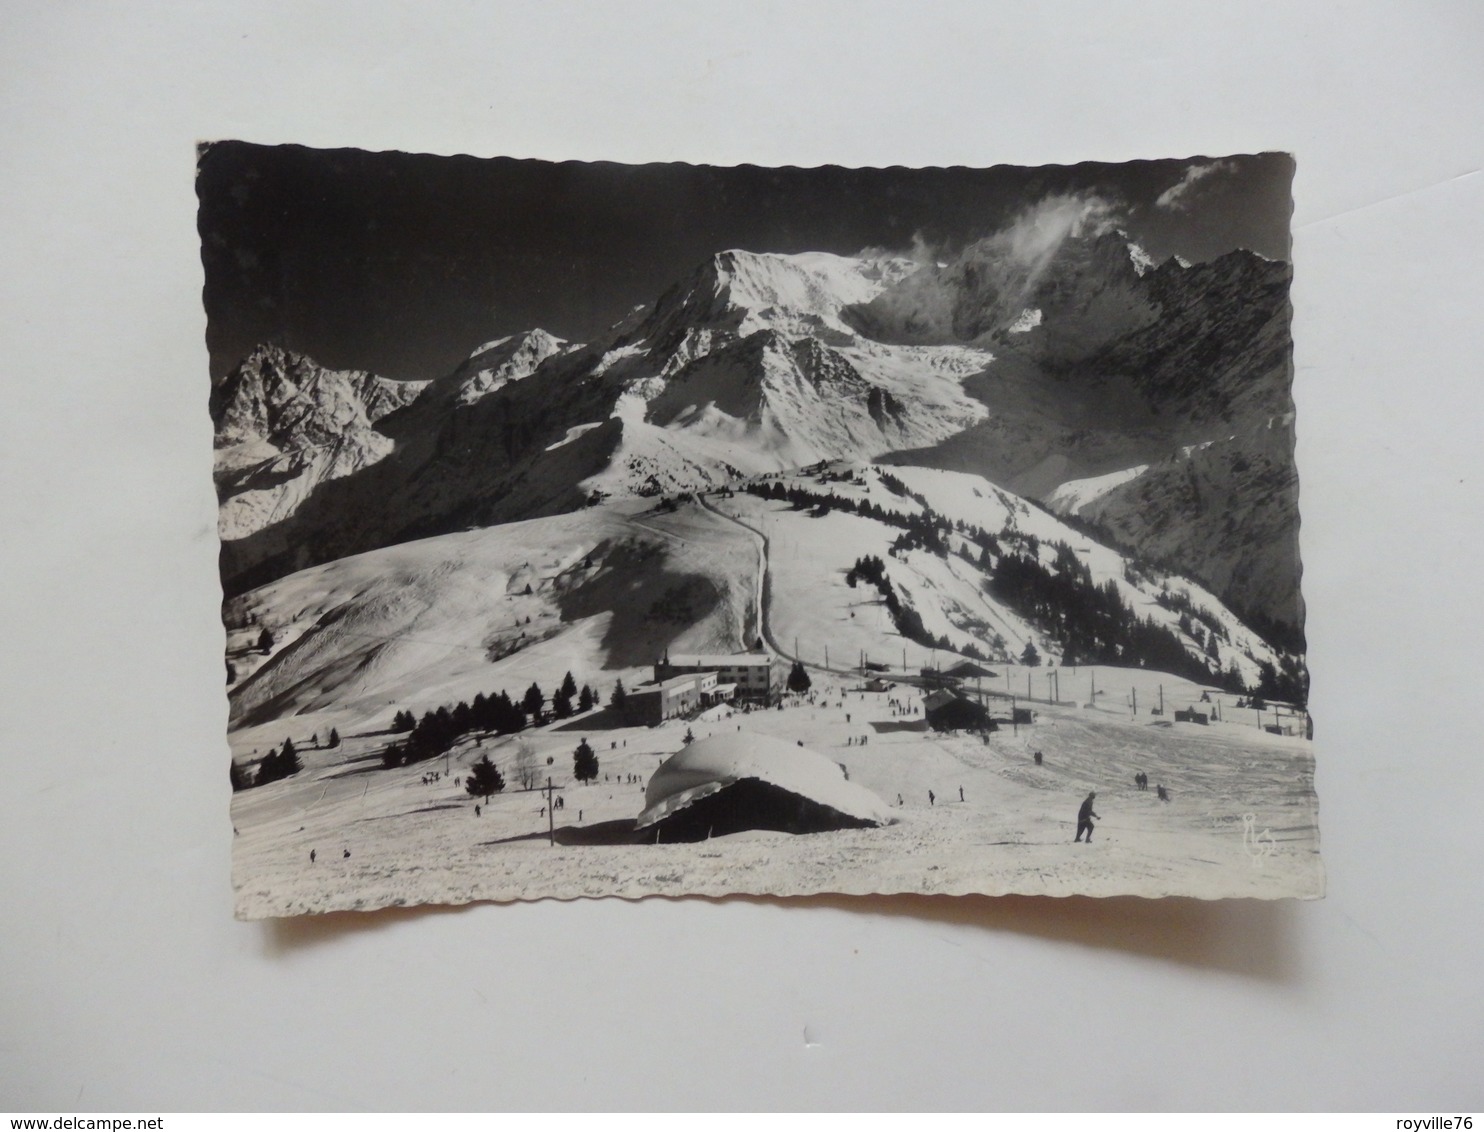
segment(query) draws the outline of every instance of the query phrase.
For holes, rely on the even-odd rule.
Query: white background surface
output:
[[[770,4],[11,4],[0,27],[0,703],[0,1109],[680,1107],[1335,1108],[1464,1112],[1484,1108],[1484,937],[1479,678],[1484,309],[1484,8],[1473,4],[1256,4]],[[225,725],[193,143],[216,138],[559,158],[815,164],[1030,164],[1288,149],[1297,152],[1295,321],[1304,553],[1328,898],[1314,905],[1056,900],[591,901],[244,924],[231,919]]]

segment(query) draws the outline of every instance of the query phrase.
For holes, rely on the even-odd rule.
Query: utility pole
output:
[[[1089,706],[1096,708],[1096,702],[1095,669],[1090,668],[1090,677],[1091,693]]]
[[[1012,692],[1011,696],[1012,704],[1012,727],[1013,735],[1018,737],[1018,717],[1016,707],[1016,699]]]
[[[1131,688],[1132,700],[1132,714],[1135,718],[1137,715],[1137,688]]]
[[[547,785],[544,792],[547,796],[547,805],[546,805],[549,827],[549,845],[554,846],[554,790],[551,778],[548,777]]]
[[[1159,691],[1160,715],[1163,716],[1164,712],[1163,693],[1162,684],[1159,684]]]
[[[825,659],[825,668],[828,669],[829,667],[829,652],[827,643],[824,647]]]

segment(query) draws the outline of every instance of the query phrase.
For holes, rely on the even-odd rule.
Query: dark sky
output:
[[[974,170],[715,167],[663,164],[642,166],[429,156],[221,142],[202,149],[198,187],[212,375],[225,373],[260,341],[273,340],[336,368],[364,368],[395,378],[428,378],[447,371],[485,340],[539,326],[573,341],[589,341],[719,250],[857,252],[866,247],[907,249],[918,236],[934,249],[950,252],[1006,225],[1027,206],[1051,194],[1094,195],[1113,205],[1121,224],[1157,258],[1177,253],[1198,261],[1243,246],[1273,258],[1288,258],[1292,161],[1286,155]]]

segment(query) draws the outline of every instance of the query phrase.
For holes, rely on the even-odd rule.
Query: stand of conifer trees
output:
[[[462,702],[452,708],[443,706],[416,719],[410,711],[399,710],[394,717],[393,730],[407,735],[405,740],[389,745],[383,753],[382,762],[385,767],[403,766],[433,758],[452,748],[461,737],[472,732],[492,732],[498,735],[511,734],[543,721],[546,697],[534,681],[518,702],[503,690],[493,695],[477,694],[472,703]],[[572,696],[576,694],[586,710],[596,705],[597,696],[585,685],[579,694],[573,675],[569,671],[552,701],[554,716],[565,719],[573,714]]]

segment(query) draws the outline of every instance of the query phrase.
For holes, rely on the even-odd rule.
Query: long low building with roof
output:
[[[680,675],[714,673],[719,684],[735,684],[735,694],[741,698],[767,700],[772,689],[771,679],[772,657],[766,653],[739,653],[735,654],[668,654],[654,666],[654,678],[658,683]]]
[[[730,699],[735,690],[729,685],[720,684],[714,672],[674,675],[627,692],[624,714],[632,721],[652,726],[673,718],[682,717],[721,701]]]

